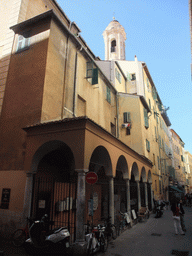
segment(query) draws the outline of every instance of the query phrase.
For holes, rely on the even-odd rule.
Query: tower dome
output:
[[[125,60],[125,46],[126,34],[124,28],[117,20],[113,19],[106,28],[103,34],[105,45],[105,60]]]

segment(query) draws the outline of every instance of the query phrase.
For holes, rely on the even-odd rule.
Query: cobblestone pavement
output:
[[[184,236],[182,235],[175,235],[172,214],[171,210],[165,210],[163,216],[158,219],[154,218],[155,214],[151,214],[150,218],[146,221],[139,223],[123,233],[114,241],[109,244],[108,249],[106,253],[98,253],[97,256],[166,256],[170,255],[185,256],[192,256],[192,208],[184,207],[185,211],[185,223],[187,231]]]
[[[96,253],[95,256],[166,256],[170,255],[185,256],[192,256],[192,208],[184,207],[186,213],[185,216],[185,222],[187,230],[185,236],[179,235],[175,235],[173,223],[172,214],[170,210],[165,210],[163,216],[158,219],[154,218],[154,214],[151,214],[150,218],[146,221],[141,222],[129,229],[122,233],[117,239],[109,243],[108,249],[106,253]],[[9,239],[0,239],[0,252],[3,251],[5,256],[16,256],[20,255],[25,256],[25,252],[23,248],[14,248],[11,243]]]

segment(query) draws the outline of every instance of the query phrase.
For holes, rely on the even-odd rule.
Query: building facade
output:
[[[152,181],[152,162],[125,143],[121,138],[120,134],[122,129],[119,111],[119,96],[116,88],[98,65],[94,55],[81,36],[79,27],[74,23],[70,21],[55,1],[38,0],[34,3],[34,1],[18,1],[16,22],[6,29],[13,34],[10,48],[11,52],[7,54],[6,80],[3,76],[1,87],[3,94],[0,121],[0,182],[1,204],[0,211],[1,231],[10,233],[21,224],[26,215],[37,219],[47,212],[50,219],[55,220],[53,228],[67,225],[70,231],[72,242],[84,243],[84,223],[91,218],[94,210],[93,220],[96,225],[97,220],[110,215],[114,223],[120,210],[129,212],[130,216],[133,209],[136,213],[143,204],[151,210],[153,206]],[[85,182],[87,172],[96,172],[98,180],[94,187],[94,193],[91,192],[91,185]],[[121,90],[126,92],[126,77],[122,76],[124,80]],[[114,64],[114,71],[123,72],[118,64]],[[94,209],[89,209],[89,199],[94,200]],[[1,55],[1,69],[5,63],[5,56]],[[140,98],[138,104],[143,104]],[[8,9],[12,8],[8,4]]]

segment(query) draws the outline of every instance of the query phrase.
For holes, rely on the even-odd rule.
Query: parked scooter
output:
[[[47,231],[47,227],[49,226],[48,217],[46,213],[42,218],[43,219],[34,222],[30,228],[29,231],[30,238],[25,241],[24,246],[27,253],[37,255],[35,254],[50,253],[69,252],[70,246],[69,240],[70,238],[70,234],[67,228],[66,227],[62,227],[58,229],[51,231]]]
[[[162,202],[164,201],[156,201],[156,210],[155,214],[156,212],[155,218],[160,218],[163,214],[165,205],[166,204]]]

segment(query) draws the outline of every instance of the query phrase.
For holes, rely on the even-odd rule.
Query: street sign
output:
[[[97,174],[94,172],[90,172],[86,174],[86,181],[87,183],[92,185],[97,182],[98,178]]]

